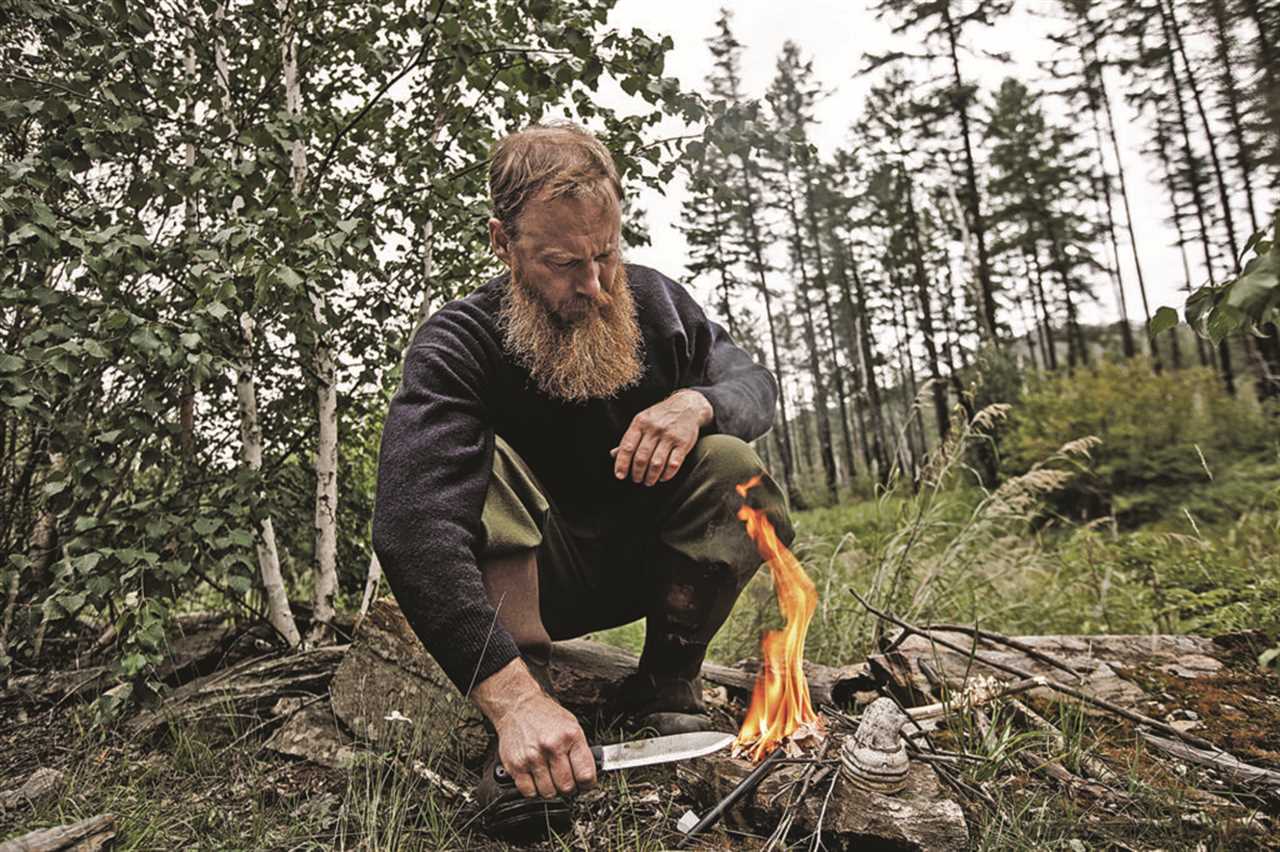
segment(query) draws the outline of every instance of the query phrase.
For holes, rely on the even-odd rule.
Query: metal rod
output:
[[[686,834],[675,847],[680,849],[686,848],[688,843],[697,835],[717,822],[726,810],[740,799],[749,794],[758,786],[775,766],[779,764],[786,751],[780,746],[772,751],[757,767],[740,782],[694,826]]]

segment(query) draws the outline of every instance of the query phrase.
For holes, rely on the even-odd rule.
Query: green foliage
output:
[[[1005,471],[1018,474],[1068,441],[1089,435],[1101,439],[1089,467],[1050,500],[1055,510],[1066,517],[1083,520],[1112,516],[1124,527],[1178,514],[1192,505],[1210,514],[1205,520],[1216,521],[1249,507],[1236,501],[1257,498],[1257,489],[1245,488],[1234,494],[1237,482],[1252,479],[1248,464],[1233,472],[1228,462],[1264,450],[1275,436],[1274,427],[1253,402],[1228,396],[1211,372],[1198,370],[1153,374],[1142,361],[1129,361],[1031,381],[1013,415],[1009,432],[1002,440]]]
[[[492,272],[483,223],[486,208],[485,157],[496,134],[545,118],[572,115],[601,132],[631,187],[664,183],[676,165],[677,143],[651,141],[651,129],[667,113],[697,121],[703,107],[661,72],[670,39],[608,28],[609,2],[546,0],[530,15],[514,4],[437,3],[384,6],[346,0],[313,6],[287,20],[274,0],[170,6],[23,0],[0,15],[0,117],[0,340],[0,586],[18,588],[15,624],[0,639],[0,671],[38,657],[38,637],[84,622],[117,630],[119,677],[142,684],[160,656],[164,621],[178,609],[211,603],[249,614],[259,610],[257,537],[263,518],[275,518],[287,580],[296,594],[312,568],[316,435],[314,354],[321,342],[337,356],[341,443],[338,519],[344,587],[352,589],[367,563],[376,421],[394,381],[403,347],[422,307],[466,292]],[[261,473],[241,461],[240,378],[255,386],[264,453]],[[296,32],[303,97],[296,113],[286,108],[280,44],[288,31]],[[608,80],[634,95],[640,111],[623,115],[597,105],[594,92]],[[291,150],[300,140],[309,166],[300,191],[293,180]],[[256,329],[249,348],[241,329],[247,322]]]
[[[1257,330],[1280,319],[1280,210],[1276,210],[1270,230],[1256,232],[1245,247],[1246,254],[1253,251],[1239,275],[1217,286],[1205,285],[1188,296],[1185,308],[1186,320],[1193,328],[1217,342],[1234,333]],[[1152,334],[1157,331],[1153,324]]]

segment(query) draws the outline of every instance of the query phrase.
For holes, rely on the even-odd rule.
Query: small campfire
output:
[[[799,562],[780,540],[765,513],[744,504],[737,514],[761,556],[769,566],[780,610],[785,622],[783,629],[767,631],[762,639],[762,668],[755,682],[751,702],[734,746],[734,754],[758,762],[777,747],[798,751],[799,744],[817,745],[823,739],[825,726],[813,706],[803,668],[804,647],[808,628],[816,607],[817,595],[815,586]],[[737,493],[745,500],[750,490],[760,483],[762,474],[736,486]]]

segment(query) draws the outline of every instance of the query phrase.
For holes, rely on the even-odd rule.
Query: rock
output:
[[[18,788],[0,792],[0,810],[7,810],[26,805],[35,805],[59,792],[65,780],[65,775],[61,771],[49,768],[36,769]]]

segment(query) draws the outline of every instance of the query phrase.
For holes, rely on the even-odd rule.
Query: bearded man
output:
[[[637,672],[619,686],[619,706],[635,724],[669,734],[707,727],[699,675],[706,648],[761,561],[736,514],[741,502],[733,487],[764,470],[749,444],[771,426],[777,391],[775,380],[709,320],[683,287],[654,270],[621,261],[621,184],[609,151],[589,133],[568,123],[537,126],[501,139],[490,154],[491,248],[509,271],[435,313],[418,331],[405,359],[403,383],[391,404],[383,435],[373,535],[375,550],[407,620],[451,681],[477,704],[496,734],[477,792],[490,831],[501,834],[569,824],[564,797],[595,783],[595,766],[580,724],[554,699],[548,674],[553,642],[645,618],[645,641]],[[789,543],[791,529],[782,492],[768,475],[750,497]],[[493,769],[500,759],[516,787],[497,785]]]

